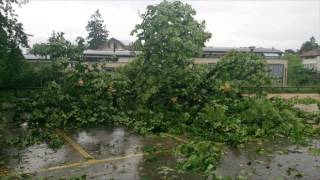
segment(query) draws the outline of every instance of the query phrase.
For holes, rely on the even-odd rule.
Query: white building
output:
[[[317,50],[313,50],[302,53],[300,56],[302,60],[302,64],[303,64],[305,68],[317,71],[320,71],[320,49],[315,49]]]
[[[285,86],[287,82],[287,60],[282,58],[282,51],[272,48],[268,48],[256,47],[241,47],[240,48],[234,47],[204,47],[200,57],[195,57],[195,64],[215,64],[227,53],[232,50],[235,50],[241,52],[252,52],[261,55],[266,61],[270,69],[270,74],[274,80],[274,84],[277,85]],[[140,53],[139,51],[133,51],[126,49],[126,46],[118,40],[112,37],[106,44],[100,48],[96,49],[89,49],[84,51],[84,57],[86,62],[96,63],[99,62],[105,62],[109,57],[116,56],[119,61],[115,62],[105,64],[111,69],[124,65],[133,60],[136,55]]]

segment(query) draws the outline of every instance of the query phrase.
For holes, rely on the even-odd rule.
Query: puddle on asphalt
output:
[[[116,161],[85,164],[80,166],[37,174],[37,177],[62,178],[66,177],[86,175],[87,178],[92,179],[128,179],[132,180],[137,179],[159,179],[161,173],[168,173],[161,170],[161,167],[169,167],[173,169],[177,166],[177,161],[173,154],[167,151],[174,148],[179,145],[179,142],[171,138],[155,136],[142,137],[135,134],[124,128],[90,128],[92,129],[80,130],[74,130],[67,133],[92,156],[99,160],[106,159],[110,159],[123,156],[129,156],[133,155],[133,157],[121,159]],[[201,179],[201,176],[189,173],[179,173],[175,171],[168,174],[167,177],[176,177],[180,179]],[[164,151],[158,154],[145,156],[138,154],[156,151]]]
[[[18,150],[14,148],[5,148],[1,147],[3,152],[2,157],[6,160],[5,164],[1,165],[0,169],[4,169],[7,171],[14,173],[35,171],[36,170],[49,167],[61,165],[67,163],[79,162],[85,160],[81,156],[76,153],[69,145],[63,145],[60,149],[54,150],[48,147],[47,143],[43,143],[39,144],[36,144],[28,147],[22,150]],[[7,126],[6,128],[11,130],[9,132],[11,135],[16,134],[22,135],[22,134],[26,127],[22,127],[17,128],[17,125],[10,124],[6,124]]]
[[[38,144],[31,146],[24,150],[20,152],[19,157],[20,158],[14,158],[10,160],[7,169],[9,169],[16,172],[27,172],[34,171],[38,169],[46,168],[54,166],[56,166],[67,163],[78,162],[83,160],[83,158],[76,153],[68,145],[64,145],[64,146],[57,150],[53,150],[45,143],[41,144]]]
[[[234,178],[240,175],[254,179],[264,180],[285,179],[293,179],[320,180],[320,156],[312,155],[309,151],[310,146],[306,147],[293,145],[286,141],[270,142],[261,143],[249,143],[242,148],[238,149],[229,149],[223,157],[220,165],[217,170],[217,174],[225,176],[230,176]],[[313,140],[311,144],[313,148],[320,148],[320,140]]]
[[[270,142],[262,143],[248,143],[242,148],[235,149],[229,148],[226,151],[216,172],[218,175],[235,177],[242,175],[254,180],[288,179],[292,179],[296,178],[303,179],[320,180],[320,156],[313,155],[308,151],[310,147],[295,146],[286,141]],[[140,155],[109,162],[103,162],[87,164],[83,164],[71,167],[33,174],[33,178],[46,177],[49,179],[60,179],[58,178],[86,175],[88,179],[148,179],[164,179],[168,178],[179,179],[204,179],[202,176],[189,173],[183,173],[175,171],[177,163],[177,158],[171,153],[166,151],[159,154],[147,156]],[[133,155],[141,153],[172,149],[180,144],[175,139],[155,136],[145,137],[139,136],[124,128],[91,128],[83,130],[73,130],[66,133],[92,156],[99,160],[129,155]],[[32,171],[48,167],[52,167],[63,164],[72,164],[80,161],[85,162],[83,158],[68,145],[64,145],[61,149],[54,151],[48,148],[46,144],[38,144],[30,147],[20,152],[21,156],[20,160],[12,159],[7,167],[13,171]],[[320,148],[320,141],[317,140],[312,143],[313,148]]]
[[[98,159],[111,157],[129,155],[127,154],[141,153],[149,150],[147,149],[166,150],[171,149],[179,145],[177,141],[171,138],[160,137],[156,136],[147,137],[143,137],[129,131],[124,128],[93,128],[91,129],[81,130],[77,130],[69,133],[75,142],[82,146],[88,153]]]

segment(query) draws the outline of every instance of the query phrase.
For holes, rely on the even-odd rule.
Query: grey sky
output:
[[[257,1],[204,1],[195,0],[186,2],[192,5],[197,12],[197,20],[206,20],[207,30],[211,32],[213,36],[207,44],[209,46],[227,46],[238,47],[242,46],[273,47],[278,48],[283,50],[289,48],[298,49],[301,44],[312,36],[315,36],[318,41],[320,40],[320,0],[310,0],[292,1],[288,0],[276,1],[269,1],[265,0]],[[33,35],[30,39],[30,45],[35,42],[44,41],[49,37],[53,30],[65,32],[68,39],[72,40],[79,36],[86,37],[87,33],[85,27],[91,15],[96,9],[100,10],[106,25],[110,33],[110,37],[114,37],[121,40],[131,41],[136,38],[130,36],[130,32],[134,27],[134,25],[141,22],[138,12],[143,12],[148,4],[155,4],[161,1],[131,1],[105,0],[95,1],[89,0],[75,1],[76,0],[63,1],[31,0],[20,8],[16,8],[19,19],[24,25],[26,32]]]

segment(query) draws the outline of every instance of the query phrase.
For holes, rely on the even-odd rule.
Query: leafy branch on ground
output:
[[[164,1],[159,4],[148,6],[146,12],[141,15],[144,21],[133,30],[141,44],[141,54],[131,63],[124,67],[111,72],[105,72],[100,64],[92,65],[78,62],[74,68],[65,65],[66,59],[60,58],[62,63],[54,70],[58,77],[53,81],[48,83],[42,91],[19,103],[13,120],[18,123],[27,123],[30,134],[20,141],[16,140],[15,144],[29,145],[41,141],[52,142],[54,146],[59,145],[54,136],[48,135],[56,128],[75,128],[92,126],[115,125],[125,126],[141,134],[166,132],[186,135],[199,141],[183,145],[178,150],[184,159],[181,165],[182,169],[201,172],[211,176],[219,162],[221,153],[213,143],[215,141],[234,146],[244,143],[254,138],[263,138],[276,139],[280,137],[285,137],[297,143],[305,142],[309,138],[315,136],[317,132],[310,124],[306,123],[307,118],[319,118],[319,114],[314,116],[307,113],[303,113],[293,107],[295,102],[277,98],[267,99],[264,92],[257,90],[257,97],[244,97],[242,86],[262,87],[270,83],[266,62],[259,56],[252,53],[243,53],[232,51],[226,55],[213,67],[195,65],[193,60],[194,56],[199,54],[205,43],[212,35],[205,31],[205,23],[196,21],[194,17],[196,13],[191,6],[178,1]]]

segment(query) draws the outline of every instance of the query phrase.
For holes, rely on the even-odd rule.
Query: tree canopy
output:
[[[205,31],[205,22],[203,21],[199,22],[194,19],[196,12],[190,5],[177,1],[172,2],[164,1],[157,5],[149,5],[145,13],[140,15],[143,20],[142,23],[137,25],[131,34],[135,34],[138,38],[137,43],[143,44],[142,50],[145,56],[145,61],[152,61],[153,64],[157,61],[165,63],[169,63],[173,61],[178,62],[179,65],[186,65],[191,62],[186,60],[189,59],[200,53],[205,42],[211,37],[210,33]]]
[[[48,39],[47,43],[40,43],[34,44],[32,48],[30,49],[30,53],[31,53],[35,55],[39,55],[54,60],[62,57],[67,58],[70,60],[78,60],[76,61],[82,60],[83,52],[86,47],[84,39],[81,37],[77,37],[76,40],[77,44],[72,44],[70,41],[66,40],[64,36],[64,32],[57,32],[57,34],[54,30],[52,34]]]
[[[285,54],[284,59],[287,59],[288,61],[288,84],[291,85],[301,86],[302,85],[312,85],[319,84],[320,80],[320,74],[315,71],[308,69],[304,68],[301,60],[299,56],[294,54]]]
[[[0,2],[0,84],[7,85],[12,85],[16,83],[18,79],[22,76],[22,72],[24,64],[23,60],[24,60],[22,53],[19,47],[28,47],[28,40],[27,35],[24,31],[22,24],[18,22],[17,16],[14,12],[12,5],[15,4],[21,5],[20,4],[26,1],[12,0],[4,0]]]
[[[88,23],[86,27],[86,29],[88,32],[88,36],[87,38],[89,46],[88,48],[92,49],[96,49],[100,47],[102,45],[107,42],[108,35],[108,31],[105,24],[104,25],[104,20],[102,20],[102,17],[99,11],[100,10],[96,10],[94,14],[91,17],[91,19]]]
[[[320,48],[319,44],[317,43],[315,38],[312,36],[309,40],[309,41],[304,42],[301,47],[299,51],[300,54],[304,52],[310,51],[316,49]]]

